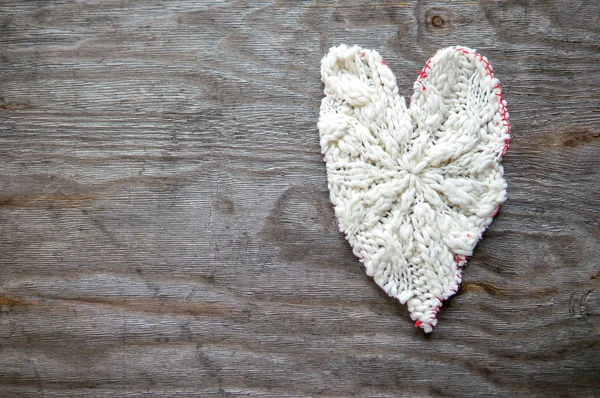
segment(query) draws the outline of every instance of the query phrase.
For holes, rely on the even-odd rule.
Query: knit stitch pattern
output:
[[[444,301],[457,292],[461,282],[462,268],[507,197],[501,162],[511,137],[508,114],[499,83],[486,59],[467,47],[451,47],[440,50],[428,61],[414,85],[414,91],[409,108],[399,93],[394,75],[377,51],[341,45],[332,48],[321,62],[321,76],[325,86],[318,125],[322,151],[327,168],[330,196],[340,228],[369,275],[390,296],[407,305],[414,324],[429,334],[437,323],[437,314]]]

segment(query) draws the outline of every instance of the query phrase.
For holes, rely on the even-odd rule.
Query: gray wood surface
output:
[[[600,396],[600,171],[600,5],[598,1],[377,1],[364,4],[359,1],[0,1],[0,397],[243,396]],[[322,90],[318,63],[329,47],[343,42],[378,50],[397,75],[401,91],[409,97],[419,69],[439,47],[460,44],[475,48],[490,59],[502,83],[511,116],[513,141],[504,163],[510,198],[465,269],[462,291],[441,309],[440,324],[428,337],[414,327],[404,306],[387,297],[365,273],[334,224],[316,126]]]

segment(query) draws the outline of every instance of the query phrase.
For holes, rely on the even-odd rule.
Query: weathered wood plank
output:
[[[0,396],[285,396],[594,396],[600,388],[600,267],[599,101],[600,97],[600,3],[591,1],[382,1],[242,2],[238,1],[92,2],[5,0],[0,9]],[[514,140],[504,162],[510,197],[466,268],[462,291],[443,307],[435,333],[426,337],[411,324],[404,307],[388,298],[365,274],[334,225],[316,127],[321,94],[319,61],[329,47],[343,42],[379,50],[396,74],[401,89],[408,98],[418,69],[440,47],[461,44],[476,48],[492,61],[509,103]]]

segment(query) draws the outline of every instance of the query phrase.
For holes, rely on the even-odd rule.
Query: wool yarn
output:
[[[409,108],[399,93],[394,75],[377,51],[342,45],[330,49],[320,64],[325,96],[321,104],[319,121],[320,143],[327,169],[330,196],[341,231],[352,246],[353,252],[364,265],[367,274],[390,296],[407,305],[414,324],[429,334],[437,323],[437,314],[444,301],[457,292],[461,282],[462,268],[507,197],[501,161],[508,147],[510,132],[506,104],[499,84],[486,58],[466,47],[451,47],[439,50],[425,65],[414,85],[414,91]]]

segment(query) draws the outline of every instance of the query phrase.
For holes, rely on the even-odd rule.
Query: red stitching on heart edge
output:
[[[503,158],[510,144],[510,138],[511,126],[508,120],[508,112],[506,106],[506,102],[504,98],[500,84],[498,84],[494,87],[495,93],[499,98],[500,102],[500,114],[503,125],[507,128],[507,138],[505,139],[505,143],[499,155],[501,159]],[[473,51],[460,47],[456,47],[455,50],[466,55],[471,55],[482,64],[484,69],[491,78],[494,78],[492,67],[485,57],[475,51]],[[422,70],[418,72],[419,76],[417,80],[421,85],[423,90],[427,90],[422,80],[426,78],[431,71],[431,66],[432,60],[437,54],[428,59]],[[454,261],[455,261],[459,270],[461,270],[466,264],[470,256],[459,255],[455,255]],[[435,319],[439,310],[443,304],[444,300],[436,296],[436,298],[439,302],[436,309],[436,315],[432,316],[432,320]],[[491,218],[495,218],[502,209],[502,205],[498,206]],[[459,278],[457,289],[460,288],[460,284],[462,281],[461,275],[457,274]],[[415,322],[415,327],[419,327],[422,325],[422,321]],[[454,289],[450,292],[457,293]]]

